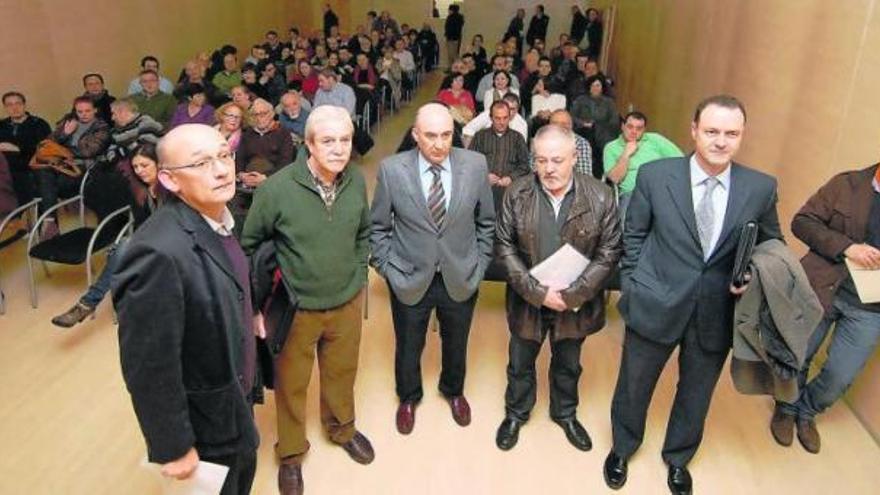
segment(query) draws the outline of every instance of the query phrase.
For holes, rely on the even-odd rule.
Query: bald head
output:
[[[560,109],[552,112],[549,119],[549,123],[566,129],[570,131],[573,129],[573,123],[572,118],[569,112]]]
[[[201,124],[185,124],[174,128],[160,140],[157,149],[160,169],[159,180],[165,188],[200,213],[219,220],[227,202],[235,195],[234,161],[228,144],[223,136],[212,127]]]
[[[437,103],[428,103],[418,110],[413,128],[412,134],[422,155],[426,160],[435,165],[440,165],[448,156],[451,150],[454,127],[452,116],[447,107]]]
[[[453,119],[448,107],[438,103],[428,103],[418,109],[415,120],[415,127],[420,127],[437,123],[446,122],[452,127]]]

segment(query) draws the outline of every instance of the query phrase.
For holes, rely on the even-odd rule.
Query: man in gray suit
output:
[[[403,434],[411,433],[414,425],[416,405],[423,396],[420,361],[431,311],[436,309],[442,343],[442,368],[439,389],[449,402],[454,420],[463,427],[470,423],[470,408],[463,394],[468,336],[479,284],[492,257],[495,215],[486,161],[484,155],[452,147],[453,120],[446,106],[430,102],[419,109],[412,132],[418,148],[386,158],[380,165],[371,211],[371,264],[386,280],[389,286],[396,339],[395,369],[396,389],[400,402],[396,417],[397,429]]]
[[[625,220],[624,251],[621,266],[622,295],[618,306],[626,324],[621,365],[611,410],[613,447],[604,465],[605,482],[614,490],[626,482],[627,459],[636,452],[643,439],[647,410],[657,381],[673,349],[679,348],[679,380],[661,456],[669,467],[667,485],[673,494],[691,494],[692,482],[687,466],[700,444],[711,397],[732,343],[732,323],[735,298],[745,290],[730,286],[734,260],[742,225],[754,220],[759,226],[758,242],[772,238],[781,238],[776,208],[776,179],[731,161],[741,144],[746,120],[745,109],[737,99],[724,95],[707,98],[697,106],[691,131],[696,151],[688,157],[659,160],[641,167]]]

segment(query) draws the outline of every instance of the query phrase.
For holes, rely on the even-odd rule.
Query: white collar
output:
[[[695,187],[703,183],[709,176],[699,164],[694,153],[689,160],[690,170],[691,187]],[[728,165],[723,172],[715,176],[724,190],[729,190],[731,175],[731,165]]]
[[[222,236],[231,236],[235,225],[235,221],[228,207],[224,207],[220,223],[201,213],[202,218],[206,221],[212,230],[216,233]]]

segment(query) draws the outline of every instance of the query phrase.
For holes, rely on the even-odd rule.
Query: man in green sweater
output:
[[[309,447],[305,432],[306,394],[316,351],[320,370],[322,423],[332,441],[342,446],[355,461],[366,465],[374,459],[374,452],[368,439],[355,429],[354,400],[353,390],[357,369],[361,328],[361,315],[367,271],[370,224],[365,181],[359,169],[349,166],[354,128],[346,110],[336,106],[321,106],[311,113],[305,126],[305,143],[309,153],[300,153],[296,161],[268,178],[257,190],[242,233],[242,244],[246,252],[253,253],[263,242],[274,242],[278,262],[285,280],[297,295],[300,303],[288,337],[276,362],[275,392],[279,440],[276,448],[282,463],[279,473],[279,488],[282,495],[303,493],[301,462]]]
[[[173,116],[177,106],[177,100],[170,94],[160,91],[159,75],[154,71],[148,69],[141,72],[139,79],[142,87],[142,91],[132,96],[132,100],[135,102],[141,113],[148,115],[163,126],[167,126]]]
[[[624,220],[631,193],[635,188],[638,171],[643,164],[664,158],[680,157],[684,155],[677,146],[668,139],[658,133],[646,132],[647,118],[643,113],[636,111],[627,113],[621,126],[622,133],[614,140],[605,145],[603,156],[603,161],[606,177],[618,187],[619,193],[619,210],[621,219]]]

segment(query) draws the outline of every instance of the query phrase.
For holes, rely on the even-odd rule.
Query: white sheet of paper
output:
[[[160,466],[156,464],[148,463],[145,458],[143,464],[151,468],[161,479],[164,495],[217,495],[221,490],[229,469],[229,467],[209,462],[200,461],[196,470],[190,478],[183,480],[179,480],[162,476],[160,470]]]
[[[590,261],[568,243],[566,243],[553,254],[531,269],[530,274],[542,284],[553,290],[563,290],[569,287],[582,273],[585,268],[589,265]]]
[[[857,264],[846,258],[846,264],[852,277],[860,299],[863,304],[880,302],[880,270],[873,270]]]

